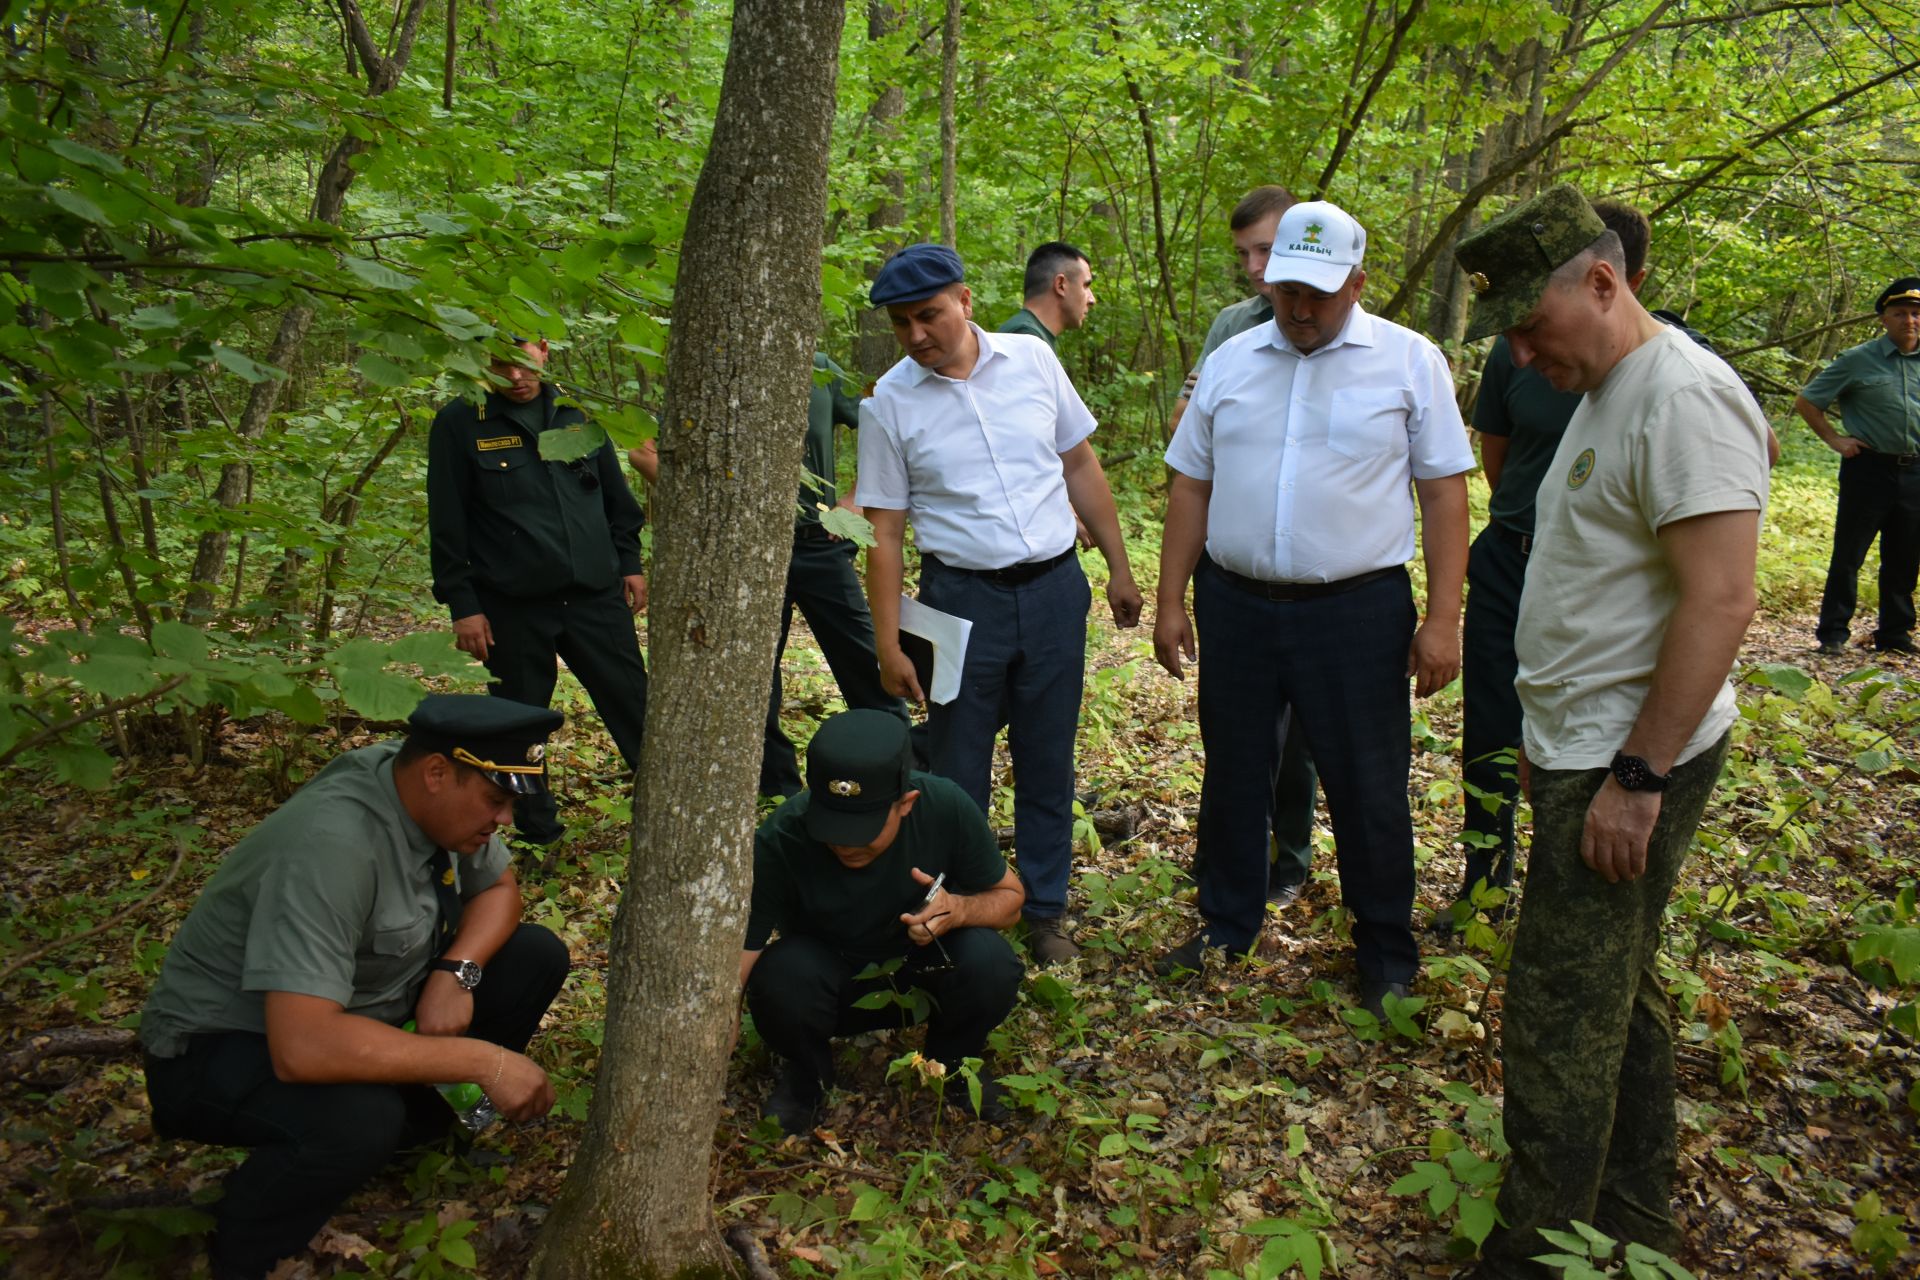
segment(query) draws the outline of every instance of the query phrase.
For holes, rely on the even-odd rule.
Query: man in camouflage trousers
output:
[[[1572,186],[1555,186],[1462,241],[1455,253],[1477,298],[1469,340],[1504,330],[1516,367],[1534,366],[1557,390],[1583,393],[1538,493],[1535,536],[1517,621],[1518,691],[1524,718],[1523,780],[1530,780],[1534,835],[1504,1006],[1505,1133],[1513,1154],[1497,1204],[1504,1224],[1486,1241],[1481,1277],[1548,1277],[1538,1257],[1556,1250],[1539,1232],[1583,1221],[1616,1238],[1672,1253],[1683,1240],[1670,1206],[1676,1161],[1675,1078],[1670,1007],[1656,968],[1663,913],[1723,762],[1736,709],[1728,675],[1755,607],[1754,575],[1759,526],[1768,493],[1767,424],[1729,366],[1643,309],[1630,290],[1620,241]]]

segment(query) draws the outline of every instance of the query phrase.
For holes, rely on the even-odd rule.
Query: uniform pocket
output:
[[[1373,388],[1354,388],[1335,391],[1330,401],[1328,447],[1337,453],[1356,460],[1378,455],[1405,441],[1407,412],[1403,395],[1399,391]]]
[[[408,986],[424,969],[429,953],[436,918],[434,912],[430,910],[411,921],[371,931],[356,958],[355,991],[363,993],[390,993]]]

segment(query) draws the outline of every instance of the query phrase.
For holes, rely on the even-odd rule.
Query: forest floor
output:
[[[783,1275],[1269,1276],[1290,1270],[1365,1278],[1455,1275],[1488,1217],[1487,1183],[1497,1170],[1500,1006],[1510,925],[1447,938],[1428,931],[1417,1002],[1386,1028],[1353,1009],[1353,967],[1323,807],[1314,877],[1300,902],[1272,913],[1254,960],[1173,982],[1154,977],[1150,961],[1196,918],[1186,877],[1202,768],[1192,691],[1153,666],[1148,633],[1095,626],[1079,770],[1110,837],[1083,828],[1074,906],[1084,957],[1060,970],[1030,970],[1024,998],[994,1040],[994,1065],[1022,1103],[1003,1129],[937,1115],[924,1090],[887,1077],[919,1032],[880,1033],[845,1045],[841,1085],[814,1136],[780,1140],[755,1126],[770,1067],[750,1029],[730,1069],[712,1190],[721,1225],[747,1225]],[[1676,1260],[1700,1276],[1822,1277],[1913,1265],[1904,1231],[1920,1224],[1912,983],[1920,956],[1901,953],[1879,969],[1862,953],[1910,939],[1920,797],[1920,661],[1859,651],[1833,660],[1809,652],[1810,618],[1767,614],[1753,628],[1742,659],[1734,754],[1670,912],[1662,970],[1676,1007],[1681,1091],[1678,1208],[1689,1242]],[[198,1276],[204,1205],[238,1154],[153,1138],[137,1056],[37,1057],[30,1036],[56,1027],[125,1028],[137,1014],[171,933],[223,850],[339,745],[312,746],[267,722],[225,725],[217,757],[198,769],[158,748],[106,793],[0,796],[6,884],[0,1039],[9,1069],[0,1084],[0,1259],[18,1276]],[[534,917],[557,926],[573,948],[576,972],[533,1052],[555,1075],[561,1103],[545,1122],[483,1134],[477,1160],[436,1152],[406,1160],[352,1201],[287,1277],[366,1271],[384,1275],[519,1275],[580,1136],[597,1056],[606,942],[626,862],[624,801],[606,775],[609,749],[594,720],[558,754],[574,760],[566,841],[523,872]],[[1416,705],[1413,796],[1422,920],[1446,905],[1461,874],[1457,691]],[[835,706],[823,666],[798,629],[787,667],[795,732]]]

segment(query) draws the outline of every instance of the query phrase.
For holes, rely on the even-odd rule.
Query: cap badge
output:
[[[526,754],[527,763],[534,764],[543,763],[546,744],[542,743],[536,743],[528,747]]]
[[[1468,283],[1473,293],[1477,295],[1486,293],[1491,288],[1491,281],[1484,273],[1476,271],[1468,274]]]
[[[1320,235],[1324,228],[1322,223],[1308,223],[1304,230],[1304,242],[1308,244],[1318,244]]]
[[[843,797],[853,797],[861,794],[861,787],[858,781],[847,779],[833,779],[828,782],[828,789],[832,794]]]

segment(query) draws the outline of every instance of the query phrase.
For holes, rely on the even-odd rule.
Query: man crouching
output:
[[[924,1055],[948,1067],[948,1099],[963,1103],[968,1095],[956,1072],[965,1058],[982,1058],[988,1036],[1014,1005],[1024,968],[1001,932],[1018,920],[1025,890],[1007,867],[979,806],[953,781],[913,770],[907,727],[893,714],[855,709],[826,719],[807,748],[807,788],[776,810],[756,833],[752,900],[739,977],[761,1038],[781,1061],[779,1077],[762,1112],[790,1135],[811,1130],[824,1091],[834,1082],[830,1039],[913,1022],[911,1002],[889,1000],[876,1007],[859,1007],[869,993],[920,991],[931,999]],[[1000,1085],[983,1078],[979,1115],[991,1124],[1006,1118]]]

